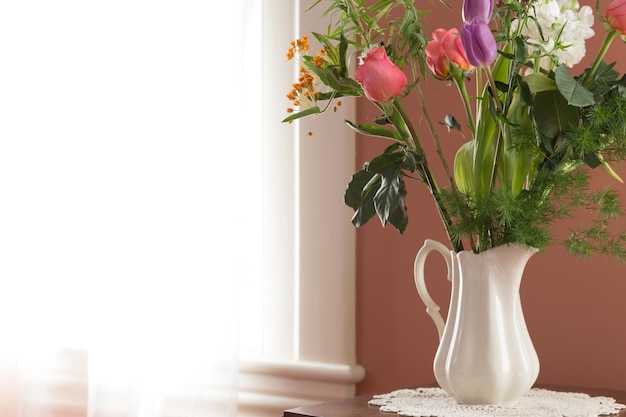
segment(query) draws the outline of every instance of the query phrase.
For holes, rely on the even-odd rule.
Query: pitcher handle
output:
[[[416,288],[420,297],[426,306],[426,312],[430,315],[436,326],[440,341],[442,337],[445,325],[445,321],[439,312],[440,308],[433,300],[427,290],[424,275],[424,268],[427,256],[434,250],[440,252],[446,262],[447,268],[448,280],[451,280],[452,268],[452,255],[449,249],[439,242],[432,240],[425,240],[424,244],[417,254],[414,263],[414,275]]]

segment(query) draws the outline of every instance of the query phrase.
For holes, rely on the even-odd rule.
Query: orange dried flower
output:
[[[322,68],[325,62],[324,54],[324,50],[323,49],[319,51],[313,59],[313,64],[318,67]]]

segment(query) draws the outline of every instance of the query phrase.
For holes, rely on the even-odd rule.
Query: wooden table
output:
[[[283,417],[384,417],[392,417],[396,415],[395,413],[384,413],[379,411],[379,407],[367,405],[372,396],[367,396],[359,396],[355,398],[330,402],[291,409],[284,412]],[[557,391],[578,392],[586,393],[592,396],[606,396],[615,398],[618,403],[626,404],[626,392],[613,390],[605,390],[575,387],[568,387],[548,385],[543,385],[539,387]],[[618,414],[612,416],[626,417],[626,409],[622,409]]]

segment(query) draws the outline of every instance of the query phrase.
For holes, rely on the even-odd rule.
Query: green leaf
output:
[[[555,72],[555,81],[558,89],[567,100],[567,103],[572,106],[581,107],[591,106],[596,103],[593,94],[593,93],[584,87],[571,76],[564,65],[560,65]]]
[[[535,104],[533,108],[533,116],[537,127],[541,134],[549,138],[556,138],[563,132],[573,126],[577,125],[580,115],[578,108],[573,106],[568,105],[567,101],[559,91],[544,91],[535,94]]]
[[[495,80],[496,89],[499,91],[505,93],[509,91],[509,85],[503,82]]]
[[[596,155],[592,154],[586,154],[583,159],[586,165],[593,169],[600,165],[602,162]]]
[[[406,165],[410,166],[415,163],[415,158],[403,148],[398,151],[399,145],[395,144],[390,146],[381,154],[368,163],[363,170],[355,174],[346,191],[344,198],[346,204],[354,209],[353,224],[358,226],[364,224],[376,213],[384,227],[389,222],[402,233],[409,222],[406,213],[405,200],[406,192],[402,170]]]
[[[391,169],[398,169],[402,166],[405,156],[404,152],[397,152],[393,150],[397,148],[396,144],[391,146],[387,148],[384,153],[380,155],[371,160],[367,165],[367,170],[373,173],[384,174]]]
[[[347,40],[344,35],[343,30],[341,33],[339,47],[339,58],[343,77],[347,77],[348,73],[348,70],[346,60],[346,52],[348,47],[348,43]]]
[[[402,179],[402,174],[400,165],[391,165],[388,169],[382,176],[382,181],[380,187],[374,197],[374,206],[378,215],[382,225],[385,226],[391,216],[398,208],[400,200],[400,191],[404,186]]]
[[[417,164],[423,160],[423,157],[412,152],[406,148],[403,149],[405,157],[401,168],[411,172],[416,172],[417,168]]]
[[[524,80],[530,89],[533,94],[544,91],[551,91],[556,89],[556,85],[554,81],[548,77],[539,73],[533,73],[524,77]]]
[[[587,88],[592,92],[597,103],[601,102],[603,99],[605,94],[609,92],[616,84],[619,89],[620,81],[616,79],[620,76],[619,72],[613,69],[615,63],[607,64],[605,62],[601,62],[596,72],[593,83]],[[581,80],[586,73],[582,73]]]
[[[373,198],[380,185],[380,175],[371,173],[365,170],[361,170],[354,174],[344,194],[344,201],[346,205],[354,209],[355,212],[352,218],[352,222],[355,227],[359,227],[367,223],[376,213]]]
[[[623,184],[625,182],[624,181],[613,169],[608,163],[604,161],[602,164],[605,169],[612,177],[618,181]]]
[[[317,75],[323,84],[344,95],[352,95],[357,96],[362,94],[362,89],[360,84],[356,81],[348,77],[341,74],[342,70],[339,66],[329,66],[319,67],[313,63],[313,57],[309,56],[303,56],[303,64],[311,71]]]
[[[514,39],[515,61],[521,63],[525,63],[528,59],[528,47],[525,39],[521,37],[517,37]]]
[[[400,178],[400,186],[398,190],[398,202],[396,210],[393,212],[389,218],[389,222],[402,234],[404,233],[408,224],[408,220],[407,209],[405,203],[405,198],[407,193],[405,187],[404,181]]]
[[[534,100],[532,95],[531,90],[527,82],[523,80],[519,83],[520,93],[521,105],[531,106],[534,104]]]
[[[282,120],[282,122],[287,122],[295,120],[304,117],[312,115],[321,113],[320,107],[314,106],[296,113],[294,113]]]
[[[390,139],[397,141],[402,141],[402,137],[400,135],[397,131],[385,128],[378,125],[368,124],[364,124],[356,125],[349,121],[345,119],[345,123],[351,128],[357,132],[364,135],[380,137]]]

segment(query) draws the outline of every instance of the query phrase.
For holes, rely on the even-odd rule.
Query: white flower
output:
[[[577,1],[567,0],[539,0],[532,4],[528,12],[531,18],[521,32],[528,40],[529,44],[538,46],[530,49],[532,53],[542,49],[557,58],[559,64],[564,64],[571,67],[580,62],[586,53],[585,41],[594,35],[593,26],[594,17],[592,9],[588,6],[580,7]],[[549,57],[544,57],[540,63],[541,67],[548,69],[553,65]]]

